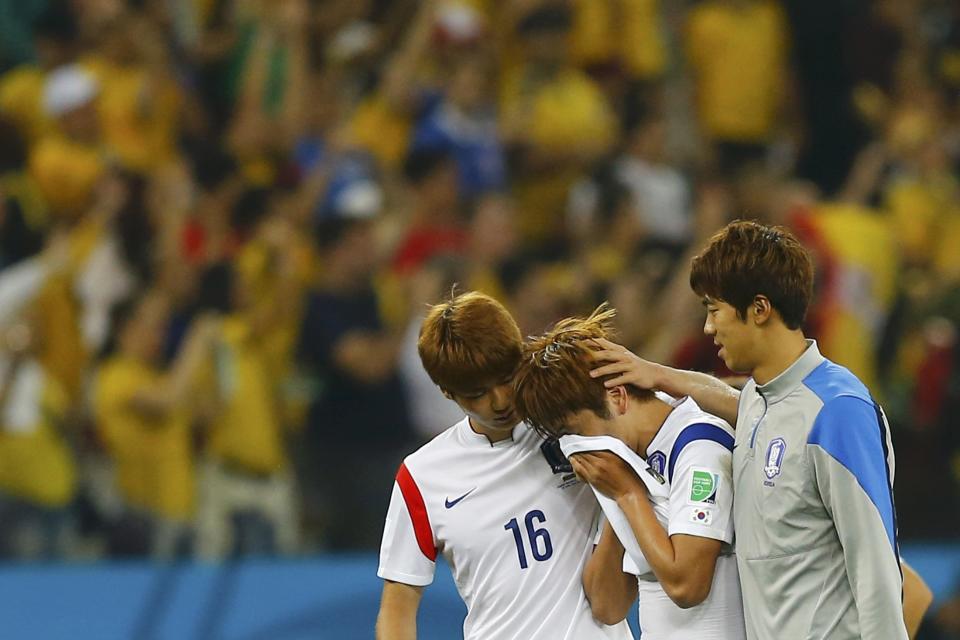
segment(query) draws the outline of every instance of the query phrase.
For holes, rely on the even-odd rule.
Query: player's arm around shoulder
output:
[[[416,640],[417,634],[416,622],[417,614],[423,590],[422,586],[415,586],[387,580],[384,584],[379,612],[376,624],[376,640]]]
[[[604,523],[600,537],[592,555],[584,568],[582,582],[585,594],[590,605],[593,617],[599,622],[606,625],[615,625],[624,620],[628,614],[631,606],[638,596],[637,578],[631,574],[625,573],[622,569],[625,550],[609,523]]]

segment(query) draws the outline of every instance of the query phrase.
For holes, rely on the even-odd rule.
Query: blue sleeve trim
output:
[[[672,482],[675,466],[681,452],[689,443],[699,440],[707,440],[714,441],[732,452],[734,445],[734,438],[725,430],[719,426],[707,423],[697,423],[685,427],[675,441],[669,456],[668,469],[668,480]]]
[[[881,420],[879,431],[877,427],[878,416],[873,406],[862,399],[849,396],[842,396],[834,399],[822,408],[808,437],[807,444],[819,446],[854,476],[879,513],[893,550],[897,553],[895,517],[892,492],[885,448],[884,427]]]
[[[863,384],[850,370],[828,360],[821,364],[804,379],[804,383],[825,405],[834,398],[842,396],[853,396],[872,402],[869,391]]]

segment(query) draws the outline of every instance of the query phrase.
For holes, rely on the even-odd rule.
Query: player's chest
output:
[[[438,546],[447,556],[475,558],[516,553],[519,567],[552,556],[556,539],[569,537],[571,530],[587,535],[595,509],[588,487],[579,482],[570,470],[554,472],[542,459],[532,457],[523,464],[505,461],[485,474],[471,473],[451,474],[435,487],[429,509]]]
[[[733,456],[734,488],[734,511],[739,547],[752,554],[774,546],[795,548],[804,544],[801,539],[814,534],[823,515],[823,507],[816,484],[815,474],[806,454],[809,419],[803,412],[784,406],[773,405],[764,412],[760,410],[752,412],[742,434],[738,424],[737,443]],[[797,539],[789,538],[784,531],[798,532]]]
[[[811,479],[805,448],[810,423],[804,412],[796,410],[788,404],[766,404],[761,397],[748,406],[745,414],[738,424],[733,459],[734,479],[737,492],[743,491],[744,495],[758,492],[764,495],[779,487],[795,490]]]

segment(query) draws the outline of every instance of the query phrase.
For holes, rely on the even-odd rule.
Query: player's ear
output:
[[[750,306],[749,310],[755,324],[760,325],[766,324],[770,319],[773,313],[773,308],[768,298],[764,295],[758,293],[754,298]]]
[[[615,415],[622,415],[626,412],[629,402],[629,395],[625,386],[621,385],[607,389],[607,396],[611,411]]]

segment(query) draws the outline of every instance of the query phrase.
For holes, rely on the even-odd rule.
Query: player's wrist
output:
[[[658,364],[656,368],[655,377],[655,388],[674,397],[678,397],[690,395],[693,384],[693,377],[690,372],[670,367],[666,365]]]
[[[645,493],[643,486],[638,483],[626,487],[613,498],[621,508],[621,509],[647,499]]]

